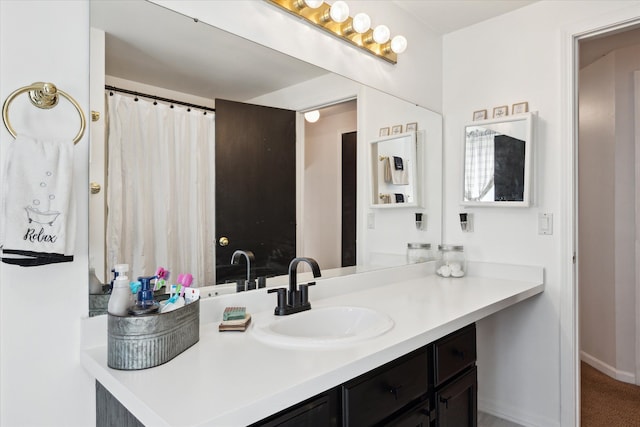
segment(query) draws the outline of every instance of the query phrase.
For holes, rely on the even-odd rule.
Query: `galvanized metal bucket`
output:
[[[115,369],[126,370],[136,370],[149,368],[166,363],[199,341],[199,333],[200,301],[197,300],[178,309],[165,313],[140,316],[119,316],[108,314],[108,366]]]

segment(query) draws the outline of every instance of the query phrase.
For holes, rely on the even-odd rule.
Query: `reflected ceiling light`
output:
[[[365,13],[359,13],[354,16],[353,20],[352,25],[354,31],[360,34],[366,33],[370,29],[371,25],[371,20],[369,16]]]
[[[314,123],[318,121],[320,117],[320,113],[319,110],[314,110],[304,113],[305,120],[308,122],[313,123]]]
[[[397,64],[397,55],[405,50],[407,45],[407,39],[401,36],[395,36],[390,43],[391,35],[389,28],[385,25],[379,25],[371,30],[371,18],[365,13],[358,13],[353,18],[349,16],[349,8],[345,1],[337,0],[330,4],[321,0],[267,0],[267,1],[296,16],[369,53],[393,64]]]
[[[345,21],[349,18],[349,8],[347,4],[343,1],[338,1],[334,2],[330,9],[330,16],[332,20],[336,22],[341,23]]]
[[[390,32],[389,28],[385,25],[379,25],[374,28],[373,33],[373,39],[376,43],[380,44],[384,44],[385,43],[389,40],[390,36]]]

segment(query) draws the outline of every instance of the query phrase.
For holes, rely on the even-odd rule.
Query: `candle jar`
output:
[[[424,262],[433,259],[433,255],[431,249],[431,244],[427,243],[407,243],[407,263],[411,264],[414,263]]]
[[[436,266],[436,273],[443,277],[462,277],[465,275],[466,269],[464,250],[463,246],[459,245],[445,245],[443,244],[438,246],[438,258]]]

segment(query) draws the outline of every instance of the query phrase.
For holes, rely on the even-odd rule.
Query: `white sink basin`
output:
[[[253,318],[252,334],[259,340],[268,344],[295,347],[308,347],[317,348],[348,344],[376,337],[385,333],[394,326],[394,322],[388,315],[368,308],[357,307],[333,306],[329,307],[313,308],[308,311],[285,316],[277,316],[266,313],[262,316],[257,316]]]

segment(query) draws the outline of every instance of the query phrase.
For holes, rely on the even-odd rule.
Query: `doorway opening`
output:
[[[302,204],[300,202],[298,256],[307,256],[315,259],[323,270],[355,265],[356,200],[357,114],[357,100],[353,99],[326,106],[318,109],[320,116],[316,122],[304,122],[303,152],[304,156],[303,167],[300,173],[301,187],[303,191]]]
[[[582,397],[580,415],[584,426],[598,425],[597,417],[603,414],[591,411],[591,399],[606,387],[618,385],[602,375],[603,381],[593,381],[593,369],[619,382],[620,389],[640,382],[640,250],[636,250],[640,227],[640,169],[636,165],[640,164],[640,65],[640,25],[636,22],[604,32],[600,30],[586,34],[576,39],[578,56],[574,63],[576,100],[574,115],[577,124],[575,149],[577,170],[576,211],[577,254],[578,324],[579,360],[583,368],[576,380],[582,384],[578,398]],[[605,407],[613,412],[605,417],[611,423],[616,410],[614,400]]]

